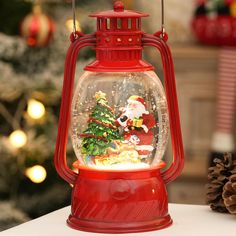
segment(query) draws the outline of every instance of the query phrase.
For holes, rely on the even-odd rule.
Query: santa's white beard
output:
[[[125,113],[123,115],[128,117],[129,119],[133,120],[134,118],[138,118],[142,116],[144,114],[148,114],[148,113],[143,105],[143,107],[140,106],[139,108],[135,109],[126,108]]]

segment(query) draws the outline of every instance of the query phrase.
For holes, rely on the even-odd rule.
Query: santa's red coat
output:
[[[142,128],[138,129],[130,129],[127,131],[125,131],[124,136],[125,140],[129,141],[134,135],[138,137],[139,140],[137,144],[136,143],[136,148],[140,156],[143,156],[144,158],[149,154],[152,152],[153,148],[154,132],[153,134],[152,128],[154,128],[156,124],[156,122],[154,116],[151,114],[145,114],[141,117],[143,120],[143,125],[147,126],[148,132],[144,132],[146,131]],[[133,126],[128,126],[128,128],[131,128]],[[130,123],[131,124],[133,122],[127,122],[128,124]]]

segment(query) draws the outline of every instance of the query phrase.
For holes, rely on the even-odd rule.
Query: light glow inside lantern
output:
[[[25,173],[28,178],[34,183],[41,183],[46,179],[47,173],[44,167],[40,165],[36,165],[32,167],[27,169]]]
[[[30,99],[28,102],[27,112],[29,116],[33,119],[41,119],[45,114],[45,106],[40,102],[34,99]]]
[[[27,136],[24,131],[20,130],[16,130],[12,132],[9,137],[9,140],[12,146],[16,148],[21,148],[26,145],[27,141]]]

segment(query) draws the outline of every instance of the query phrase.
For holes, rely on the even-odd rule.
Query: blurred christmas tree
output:
[[[71,31],[71,8],[70,1],[66,0],[41,0],[44,13],[50,15],[53,19],[56,25],[53,40],[47,46],[41,47],[29,47],[19,36],[19,26],[23,18],[32,11],[32,1],[14,0],[2,0],[0,3],[0,133],[0,201],[5,201],[9,199],[13,202],[30,217],[36,217],[61,207],[70,203],[70,187],[60,180],[55,171],[53,165],[53,159],[57,130],[57,122],[60,106],[61,89],[63,77],[64,62],[67,48],[69,41],[68,39]],[[108,8],[105,6],[113,2],[108,0],[85,1],[80,0],[78,3],[77,17],[83,32],[88,33],[95,30],[95,22],[92,20],[88,20],[87,14],[91,11]],[[83,50],[81,53],[77,70],[81,72],[93,55],[90,50]],[[72,146],[68,146],[68,154],[74,161],[74,156]]]

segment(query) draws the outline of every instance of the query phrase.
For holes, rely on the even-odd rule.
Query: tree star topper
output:
[[[100,91],[95,94],[95,98],[97,101],[101,99],[106,100],[106,94],[101,91]]]

